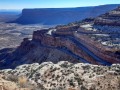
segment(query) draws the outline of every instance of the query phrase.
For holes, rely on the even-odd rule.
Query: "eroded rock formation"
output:
[[[97,42],[94,41],[90,39],[86,36],[83,34],[79,33],[79,32],[81,28],[77,26],[64,26],[66,27],[61,27],[61,30],[59,26],[59,29],[56,28],[56,29],[45,30],[35,31],[33,35],[33,40],[40,42],[43,46],[47,46],[52,48],[56,48],[62,50],[68,51],[70,53],[74,56],[76,56],[77,59],[83,62],[97,64],[109,65],[113,63],[120,63],[120,62],[119,58],[114,57],[109,54],[108,54],[106,50],[102,51],[102,48],[100,51],[100,47],[96,47],[98,46]],[[51,32],[49,35],[50,30]],[[88,40],[90,41],[87,41]]]

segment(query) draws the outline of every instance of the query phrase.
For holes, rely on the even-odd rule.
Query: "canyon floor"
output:
[[[22,25],[14,23],[10,23],[0,22],[0,49],[7,48],[15,48],[20,45],[20,44],[23,40],[23,38],[32,38],[33,31],[34,31],[44,28],[48,28],[52,26],[44,25],[37,24],[31,25]]]

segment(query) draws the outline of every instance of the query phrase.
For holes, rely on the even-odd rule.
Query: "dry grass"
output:
[[[77,90],[73,88],[72,88],[68,88],[68,90]]]
[[[19,76],[21,77],[18,77],[18,82],[21,88],[25,88],[27,83],[27,77],[23,76]]]

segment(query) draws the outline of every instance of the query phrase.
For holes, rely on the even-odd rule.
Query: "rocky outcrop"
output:
[[[41,64],[35,63],[31,64],[27,64],[19,66],[15,69],[0,70],[0,74],[4,75],[6,77],[5,79],[16,83],[20,81],[15,80],[15,77],[17,78],[22,77],[26,77],[27,81],[24,84],[24,86],[29,88],[32,86],[34,90],[38,90],[37,88],[39,88],[39,90],[51,90],[49,89],[60,90],[98,90],[120,90],[120,64],[114,64],[108,67],[109,66],[102,66],[87,64],[79,63],[75,64],[63,61],[56,64],[54,64],[51,62],[45,62]],[[19,84],[20,83],[16,84],[19,85]],[[29,87],[28,85],[29,82]],[[32,89],[27,89],[30,90]],[[12,78],[13,76],[14,78]]]
[[[6,77],[2,75],[0,75],[0,90],[13,90],[17,89],[18,90],[17,88],[18,88],[16,84],[14,84],[16,83],[8,80],[3,79]]]
[[[61,24],[66,24],[72,22],[73,22],[84,19],[90,17],[95,17],[100,15],[106,13],[106,12],[116,8],[119,5],[102,5],[104,6],[88,7],[72,8],[57,8],[43,9],[45,8],[41,9],[23,9],[22,14],[19,18],[12,22],[14,22],[22,24],[34,24],[38,23],[46,25]]]

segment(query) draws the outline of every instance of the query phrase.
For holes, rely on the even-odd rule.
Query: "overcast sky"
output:
[[[108,4],[120,4],[120,0],[0,0],[0,9],[16,9],[31,8],[56,8],[71,7],[77,7],[90,6],[94,6]]]

